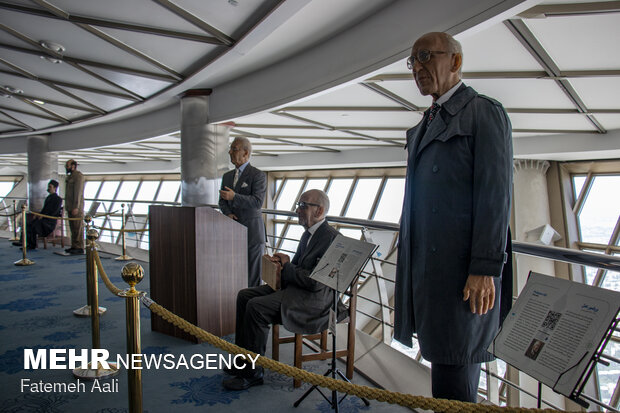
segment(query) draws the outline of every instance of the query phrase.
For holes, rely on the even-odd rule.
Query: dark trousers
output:
[[[475,403],[477,402],[477,391],[479,383],[481,363],[477,363],[464,365],[451,365],[431,363],[432,393],[434,398],[439,398],[457,400]]]
[[[74,216],[69,212],[68,214],[69,218],[80,218],[82,219],[77,220],[73,220],[69,221],[69,224],[71,232],[71,248],[80,249],[84,249],[84,234],[83,227],[84,223],[82,218],[83,216],[81,212]]]
[[[37,244],[37,236],[41,236],[44,237],[50,234],[53,230],[56,224],[56,220],[46,219],[35,219],[34,215],[30,214],[27,214],[26,230],[27,240],[27,248],[32,249],[36,248]],[[23,232],[20,238],[20,242],[22,242]]]
[[[281,304],[282,290],[274,291],[269,285],[263,285],[240,290],[237,296],[236,324],[235,343],[239,346],[256,353],[264,355],[265,353],[270,324],[281,324]]]
[[[258,242],[260,243],[248,244],[248,287],[255,287],[261,285],[262,261],[262,257],[264,254],[265,246],[264,242]]]

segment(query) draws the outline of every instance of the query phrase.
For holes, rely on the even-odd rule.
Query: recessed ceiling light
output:
[[[57,57],[45,55],[40,55],[41,58],[56,64],[62,63],[62,56],[66,49],[64,46],[57,43],[52,42],[43,40],[39,42],[40,46],[52,52],[57,55],[60,55],[60,57]]]
[[[32,102],[40,105],[44,105],[45,103],[44,101],[36,99],[33,99]]]
[[[16,88],[11,86],[5,85],[6,86],[2,86],[2,88],[11,94],[22,94],[24,93],[23,90],[19,89]]]

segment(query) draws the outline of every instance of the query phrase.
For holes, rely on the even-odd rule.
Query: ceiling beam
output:
[[[230,47],[234,45],[235,41],[230,37],[210,25],[192,13],[172,2],[168,0],[152,0],[156,3],[204,31],[210,34],[219,40],[225,45]]]
[[[182,80],[183,76],[175,71],[171,68],[137,49],[121,41],[99,29],[90,25],[81,23],[71,22],[73,24],[79,27],[97,37],[105,41],[139,59],[170,74],[178,81]],[[69,14],[63,10],[53,5],[45,0],[31,0],[33,1],[54,14],[68,21]]]
[[[560,78],[561,74],[560,69],[534,35],[523,21],[518,19],[504,20],[504,24],[520,42],[525,48],[538,62],[542,66],[549,76],[554,77],[555,81],[577,108],[579,112],[584,114],[590,123],[597,129],[599,133],[606,133],[605,129],[595,117],[594,115],[588,113],[587,107],[576,91],[568,80]]]
[[[70,88],[81,90],[92,93],[114,97],[116,98],[134,101],[140,101],[133,96],[112,91],[105,90],[77,84],[74,83],[44,78],[30,74],[29,76],[22,73],[14,72],[0,69],[0,73],[22,78],[28,79],[42,83],[47,83]]]
[[[565,16],[579,16],[595,14],[599,14],[616,13],[620,12],[620,1],[605,1],[601,2],[560,4],[543,4],[535,6],[517,15],[522,18],[539,18]]]
[[[225,44],[217,38],[155,27],[141,25],[92,17],[87,16],[75,15],[67,13],[65,17],[58,16],[48,11],[10,3],[0,2],[0,8],[39,16],[46,18],[68,21],[72,23],[78,23],[127,31],[136,32],[179,39],[219,45]]]
[[[411,111],[421,111],[421,109],[416,105],[396,94],[372,82],[362,82],[361,85],[382,96],[388,99],[393,101]]]
[[[44,80],[36,80],[36,76],[33,75],[29,72],[1,58],[0,59],[0,63],[20,73],[29,78],[49,87],[54,90],[91,108],[97,113],[102,114],[106,113],[104,110],[93,104],[68,91],[52,83],[48,82]]]
[[[554,76],[545,71],[496,71],[474,72],[462,72],[462,79],[534,79],[553,80],[571,78],[598,77],[620,77],[620,70],[606,69],[604,70],[571,70],[559,71],[559,75]],[[386,81],[413,81],[412,73],[393,73],[391,74],[381,74],[365,80],[366,83],[370,83]]]
[[[261,135],[249,132],[239,129],[239,125],[235,125],[237,126],[230,131],[238,134],[242,136],[249,137],[260,138],[264,139],[296,146],[318,148],[316,149],[326,150],[332,152],[340,152],[340,151],[325,147],[317,145],[312,145],[291,141],[287,139],[272,137],[264,137]]]
[[[0,109],[7,111],[10,111],[22,114],[39,118],[54,121],[59,120],[54,117],[48,116],[42,114],[34,113],[27,111],[19,109],[8,107],[1,105],[0,104]]]

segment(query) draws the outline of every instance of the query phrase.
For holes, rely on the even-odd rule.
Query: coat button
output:
[[[434,208],[432,208],[432,213],[437,213],[437,208],[432,207]]]
[[[437,165],[433,165],[432,170],[433,173],[437,173],[439,169]]]
[[[436,247],[431,247],[431,251],[434,252],[436,252],[437,251]]]

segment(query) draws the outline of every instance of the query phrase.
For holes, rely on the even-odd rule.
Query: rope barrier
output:
[[[247,355],[251,357],[259,356],[255,364],[281,374],[321,387],[355,396],[398,405],[411,408],[419,408],[436,412],[473,413],[527,413],[558,412],[558,410],[515,407],[505,407],[472,403],[443,399],[437,399],[380,389],[362,385],[358,385],[309,372],[257,354],[226,341],[192,324],[161,306],[149,298],[142,296],[140,299],[145,306],[166,321],[199,339],[232,354]],[[96,249],[94,255],[99,273],[106,287],[115,295],[122,291],[111,282],[105,272]]]
[[[15,212],[11,214],[0,214],[0,217],[11,217],[16,216],[22,213],[21,212],[20,210],[19,212]]]
[[[79,221],[83,220],[83,217],[69,218],[54,216],[47,215],[32,211],[28,211],[28,213],[43,218],[53,219],[57,220],[72,221]]]
[[[96,228],[103,231],[105,230],[109,231],[120,232],[147,232],[150,230],[148,229],[120,229],[108,228],[104,227],[94,226]]]

